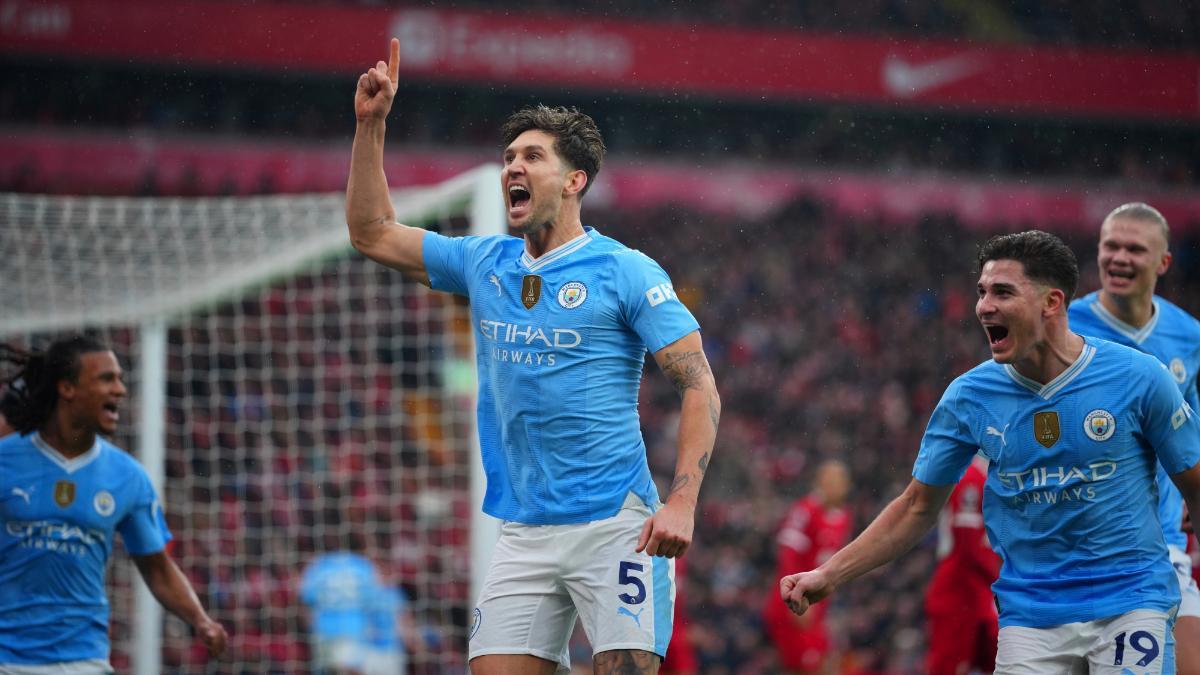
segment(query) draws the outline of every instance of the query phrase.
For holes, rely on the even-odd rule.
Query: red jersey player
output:
[[[929,632],[926,672],[930,675],[964,675],[973,669],[987,673],[993,672],[997,648],[998,616],[991,589],[999,571],[1000,559],[991,549],[984,529],[982,498],[986,475],[987,460],[977,456],[954,490],[939,520],[939,563],[927,591],[925,601]]]
[[[662,663],[659,671],[660,675],[695,675],[699,670],[699,662],[688,633],[690,625],[690,620],[684,600],[686,569],[685,557],[676,560],[676,599],[674,611],[673,632],[667,648],[667,654]]]
[[[849,475],[846,466],[838,461],[826,461],[818,469],[813,493],[793,503],[778,534],[777,577],[799,570],[815,569],[843,546],[849,538],[851,523],[849,513],[842,508],[849,491]],[[828,603],[817,604],[803,616],[798,616],[789,611],[778,593],[769,593],[764,619],[768,634],[775,645],[782,670],[789,673],[820,673],[826,670],[832,648],[824,621]]]

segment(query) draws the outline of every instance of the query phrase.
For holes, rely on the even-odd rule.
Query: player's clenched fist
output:
[[[795,574],[782,577],[780,581],[780,593],[781,597],[790,610],[797,615],[803,615],[811,605],[822,600],[832,593],[833,586],[822,571],[818,570]]]
[[[355,113],[358,121],[382,120],[390,110],[397,89],[399,61],[399,40],[393,37],[390,43],[389,59],[387,63],[380,61],[373,67],[359,77],[355,97]]]
[[[214,657],[218,657],[225,651],[228,639],[227,633],[221,624],[210,620],[199,627],[197,631],[203,642],[207,648],[210,656]]]

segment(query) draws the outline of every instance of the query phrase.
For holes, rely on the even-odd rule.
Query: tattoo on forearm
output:
[[[690,481],[690,477],[689,474],[680,474],[675,477],[669,490],[669,494],[673,494],[687,486]]]
[[[619,649],[601,652],[595,655],[593,659],[593,674],[598,675],[653,675],[657,673],[661,662],[660,657],[653,653],[641,650]]]
[[[710,396],[709,401],[709,408],[710,418],[713,425],[714,434],[719,426],[720,413],[718,400],[714,396]]]
[[[706,473],[708,465],[710,460],[711,452],[707,452],[698,460],[698,466],[700,470],[702,476]]]
[[[667,354],[663,369],[672,382],[677,392],[681,397],[687,389],[700,389],[704,378],[707,376],[711,377],[709,368],[703,352],[685,352],[674,354]]]

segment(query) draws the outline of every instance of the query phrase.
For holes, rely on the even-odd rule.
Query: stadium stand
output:
[[[662,261],[702,326],[725,406],[715,459],[705,485],[689,567],[687,605],[703,674],[776,672],[759,617],[763,594],[774,592],[772,535],[789,501],[806,492],[813,467],[828,456],[846,459],[854,476],[853,521],[861,528],[907,481],[924,423],[948,381],[988,355],[973,316],[973,247],[990,232],[1038,226],[1060,231],[1085,263],[1081,293],[1095,288],[1093,240],[1099,217],[1126,197],[1170,205],[1175,263],[1159,290],[1193,314],[1200,313],[1200,121],[1192,89],[1189,111],[1160,117],[1144,109],[976,107],[951,101],[857,100],[844,96],[725,93],[637,84],[534,88],[502,76],[457,77],[413,72],[390,130],[389,175],[396,184],[426,184],[495,157],[496,126],[512,109],[532,101],[576,104],[597,118],[610,144],[611,165],[584,211],[585,221]],[[432,587],[424,569],[455,565],[445,551],[462,551],[462,525],[431,522],[426,510],[463,515],[460,475],[449,502],[430,505],[409,469],[427,461],[461,463],[464,455],[417,426],[353,428],[352,422],[387,404],[410,354],[360,354],[354,364],[321,352],[291,356],[322,376],[289,372],[279,391],[251,392],[266,399],[347,390],[353,400],[331,413],[305,401],[292,411],[312,424],[259,430],[241,420],[230,432],[221,416],[253,413],[257,404],[222,400],[225,370],[268,370],[264,364],[229,363],[218,330],[179,330],[171,334],[179,369],[219,374],[182,383],[170,395],[167,477],[201,476],[172,515],[178,554],[208,606],[231,630],[237,673],[305,672],[311,657],[296,593],[303,562],[322,546],[306,529],[354,524],[341,532],[384,560],[387,577],[406,588],[422,633],[410,673],[461,672],[469,598],[462,587]],[[188,197],[335,191],[345,186],[353,76],[340,61],[272,69],[270,60],[189,62],[170,52],[85,57],[51,41],[44,47],[0,47],[0,192]],[[940,40],[940,47],[1068,49],[1066,59],[1164,58],[1193,82],[1200,45],[1200,5],[1164,1],[966,3],[950,0],[802,3],[753,1],[565,3],[537,0],[503,16],[514,21],[613,21],[638,27],[732,25],[765,39],[793,29],[842,40]],[[932,539],[888,569],[841,591],[830,618],[845,650],[839,672],[857,675],[919,673],[923,652],[921,595],[934,563]],[[324,327],[353,323],[315,274],[267,292],[258,314],[323,318],[288,326],[315,343]],[[675,394],[661,377],[646,377],[640,413],[653,472],[666,481],[673,471]],[[444,3],[361,1],[253,3],[264,11],[435,11]],[[203,657],[170,622],[162,660],[165,672],[204,672]],[[127,665],[129,594],[118,571],[113,663]],[[347,369],[370,367],[392,375],[352,382]],[[383,283],[364,267],[348,272],[357,286]],[[116,336],[118,354],[133,354],[133,338]],[[175,0],[156,4],[193,10],[199,3]],[[230,562],[212,568],[200,562],[217,555]],[[419,530],[423,548],[405,547]]]

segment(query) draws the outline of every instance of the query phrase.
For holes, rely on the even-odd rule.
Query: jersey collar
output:
[[[1079,356],[1069,367],[1048,383],[1044,385],[1021,374],[1010,364],[1004,364],[1004,370],[1014,382],[1028,389],[1043,399],[1048,400],[1060,391],[1075,378],[1080,375],[1094,357],[1096,350],[1085,338],[1084,346]]]
[[[1099,319],[1113,330],[1139,345],[1152,334],[1159,320],[1161,313],[1158,298],[1153,299],[1152,304],[1153,309],[1151,318],[1146,324],[1140,328],[1135,327],[1120,320],[1104,306],[1097,295],[1096,299],[1088,306]]]
[[[31,441],[38,450],[45,456],[69,474],[73,473],[86,466],[99,457],[101,450],[101,445],[98,437],[92,447],[84,453],[74,458],[68,458],[50,445],[35,430],[30,437]]]
[[[591,240],[590,234],[591,228],[585,228],[584,232],[571,240],[535,259],[524,249],[521,258],[521,264],[530,271],[537,271],[565,257],[587,245]]]

